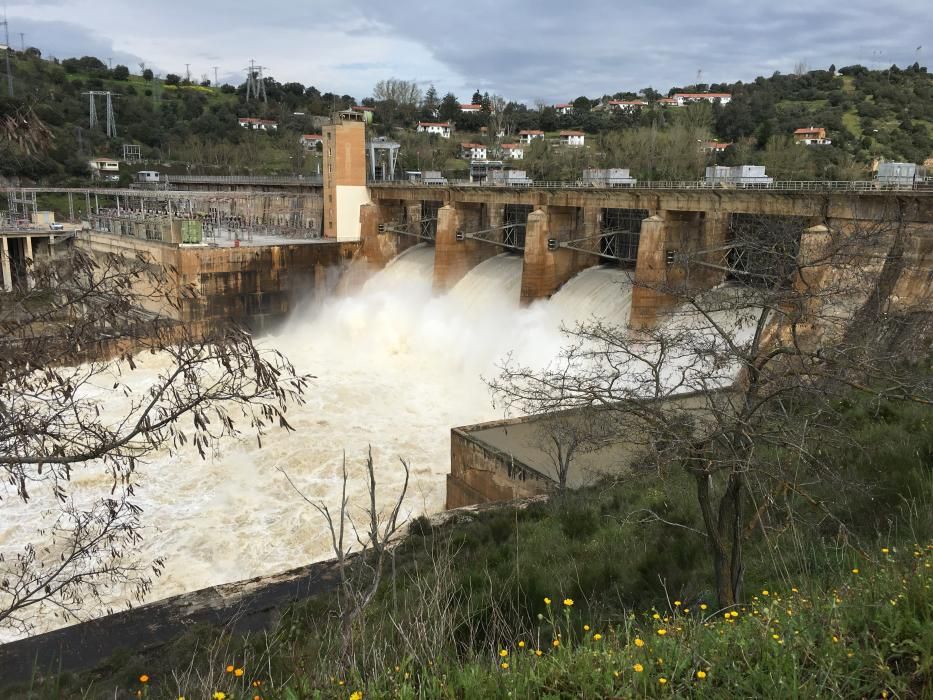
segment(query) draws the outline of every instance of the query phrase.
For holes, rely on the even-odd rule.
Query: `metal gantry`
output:
[[[414,237],[422,241],[429,242],[434,242],[436,238],[436,230],[437,218],[429,218],[403,222],[390,222],[380,226],[380,233],[391,233]]]
[[[115,116],[113,108],[113,94],[109,91],[90,91],[81,94],[89,95],[89,128],[94,129],[98,124],[98,118],[95,100],[95,96],[101,96],[106,97],[106,135],[111,138],[116,138],[116,133]]]

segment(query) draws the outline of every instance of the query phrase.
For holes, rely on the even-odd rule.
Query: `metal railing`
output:
[[[207,175],[175,175],[165,174],[166,183],[195,184],[199,183],[214,184],[297,185],[320,185],[324,182],[322,175],[296,176],[273,176]]]
[[[597,185],[580,181],[537,181],[520,184],[490,183],[478,183],[467,180],[451,180],[446,184],[430,184],[403,180],[381,180],[369,182],[369,187],[410,187],[414,188],[431,187],[441,188],[458,187],[509,189],[578,189],[583,190],[602,189],[641,190],[714,190],[718,191],[751,190],[786,192],[861,192],[916,191],[933,193],[933,186],[924,182],[909,184],[882,183],[875,181],[787,181],[767,183],[708,183],[704,181],[640,181],[634,184],[618,185]]]

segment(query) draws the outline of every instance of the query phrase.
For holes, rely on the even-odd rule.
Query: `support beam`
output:
[[[579,271],[600,263],[597,256],[581,251],[549,246],[549,238],[557,243],[582,235],[585,230],[585,216],[581,209],[570,207],[542,207],[531,212],[528,217],[525,236],[524,259],[521,290],[521,305],[527,305],[538,299],[547,299]]]
[[[13,288],[12,281],[12,274],[10,261],[8,240],[7,236],[0,236],[0,265],[2,268],[2,279],[3,287],[6,292],[11,292]]]
[[[32,267],[34,263],[34,257],[31,237],[27,235],[24,238],[24,255],[25,271],[27,288],[32,289],[35,285],[35,281]]]
[[[442,294],[450,290],[474,267],[485,260],[502,252],[497,246],[471,239],[457,240],[457,232],[464,230],[476,230],[481,224],[478,207],[451,203],[438,209],[437,233],[435,245],[435,259],[433,287],[435,293]]]

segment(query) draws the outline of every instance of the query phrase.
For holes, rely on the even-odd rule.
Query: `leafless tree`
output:
[[[703,522],[720,605],[726,607],[742,600],[743,545],[750,532],[766,529],[777,515],[781,494],[791,494],[820,509],[820,489],[842,493],[848,486],[845,474],[824,458],[834,446],[857,447],[840,428],[839,398],[852,392],[899,400],[930,402],[929,374],[915,370],[893,346],[892,339],[905,337],[901,325],[930,317],[929,290],[909,303],[906,285],[919,280],[914,257],[916,226],[908,223],[908,202],[890,200],[885,209],[803,230],[808,222],[784,219],[735,219],[728,244],[678,252],[667,271],[666,282],[642,286],[670,302],[669,318],[652,327],[636,331],[604,323],[587,323],[568,332],[569,343],[558,359],[542,371],[507,362],[491,385],[497,399],[508,407],[539,412],[576,408],[600,408],[615,421],[616,435],[639,440],[640,464],[652,464],[662,479],[674,469],[684,470],[695,483],[697,506]]]
[[[348,665],[353,659],[355,651],[356,628],[363,614],[377,592],[383,578],[392,543],[401,530],[400,513],[407,491],[410,473],[409,465],[404,459],[400,460],[404,474],[404,481],[388,512],[384,513],[377,506],[377,485],[371,446],[368,451],[365,465],[369,503],[363,510],[363,522],[353,519],[347,494],[348,475],[345,456],[342,465],[340,506],[334,513],[327,504],[310,499],[296,486],[287,473],[280,469],[298,494],[322,516],[327,524],[339,574],[338,604],[342,641],[341,657]]]
[[[67,618],[82,615],[85,603],[104,603],[114,587],[129,587],[141,599],[164,562],[139,562],[134,550],[140,541],[140,508],[134,503],[137,467],[158,450],[173,451],[191,442],[204,458],[219,440],[251,431],[260,439],[271,424],[291,429],[286,419],[287,404],[301,400],[309,378],[297,375],[288,360],[278,353],[259,349],[248,332],[231,325],[197,328],[175,322],[158,310],[177,308],[181,299],[196,292],[176,285],[174,274],[144,257],[128,258],[111,255],[99,259],[76,250],[33,265],[28,260],[22,284],[0,297],[0,472],[5,477],[0,506],[20,500],[38,512],[51,507],[51,513],[29,542],[5,543],[0,550],[0,625],[27,632],[37,604]],[[104,468],[111,479],[104,493],[74,498],[70,481],[83,470]],[[132,381],[140,353],[160,354],[158,375],[142,389]]]
[[[587,409],[564,411],[547,414],[537,422],[535,445],[546,454],[554,470],[559,490],[567,489],[569,476],[579,457],[596,452],[609,444],[616,438],[614,421],[607,420],[605,411]],[[528,413],[528,406],[523,410]]]
[[[394,78],[378,81],[373,89],[373,99],[378,102],[390,101],[401,107],[408,107],[415,108],[419,106],[422,97],[421,90],[415,82],[402,80]]]

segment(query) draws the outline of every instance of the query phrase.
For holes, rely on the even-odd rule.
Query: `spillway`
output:
[[[217,453],[202,461],[193,448],[157,454],[139,466],[135,502],[143,508],[144,538],[139,554],[143,561],[165,556],[165,573],[154,581],[149,601],[215,584],[270,574],[330,556],[328,533],[320,516],[288,485],[283,469],[307,497],[335,507],[339,500],[341,463],[345,454],[351,477],[348,494],[352,504],[365,503],[365,480],[361,478],[367,446],[372,445],[383,503],[390,501],[403,481],[399,458],[411,462],[412,478],[403,516],[410,517],[443,509],[451,427],[499,418],[482,378],[494,375],[499,361],[510,351],[523,363],[540,366],[555,356],[564,341],[558,329],[595,316],[625,324],[632,291],[625,272],[611,268],[586,270],[572,280],[551,300],[520,309],[521,258],[504,253],[475,266],[446,296],[431,295],[434,247],[419,244],[402,254],[351,296],[328,298],[299,312],[279,333],[261,339],[261,345],[283,351],[300,372],[314,374],[304,405],[290,407],[288,417],[296,432],[271,430],[260,449],[252,435],[222,443]],[[0,551],[9,558],[35,538],[35,530],[50,524],[41,506],[44,495],[35,494],[27,507],[5,486],[0,486],[4,518],[0,526]],[[76,473],[71,492],[78,502],[99,495],[111,485],[104,467],[90,464]],[[137,369],[123,379],[141,394],[168,365],[167,356],[140,355]],[[100,387],[104,414],[116,421],[123,415],[108,402],[108,387]],[[45,613],[37,621],[37,632],[63,625],[62,620]],[[115,589],[110,604],[119,608],[127,593]],[[0,633],[0,642],[12,636]]]

